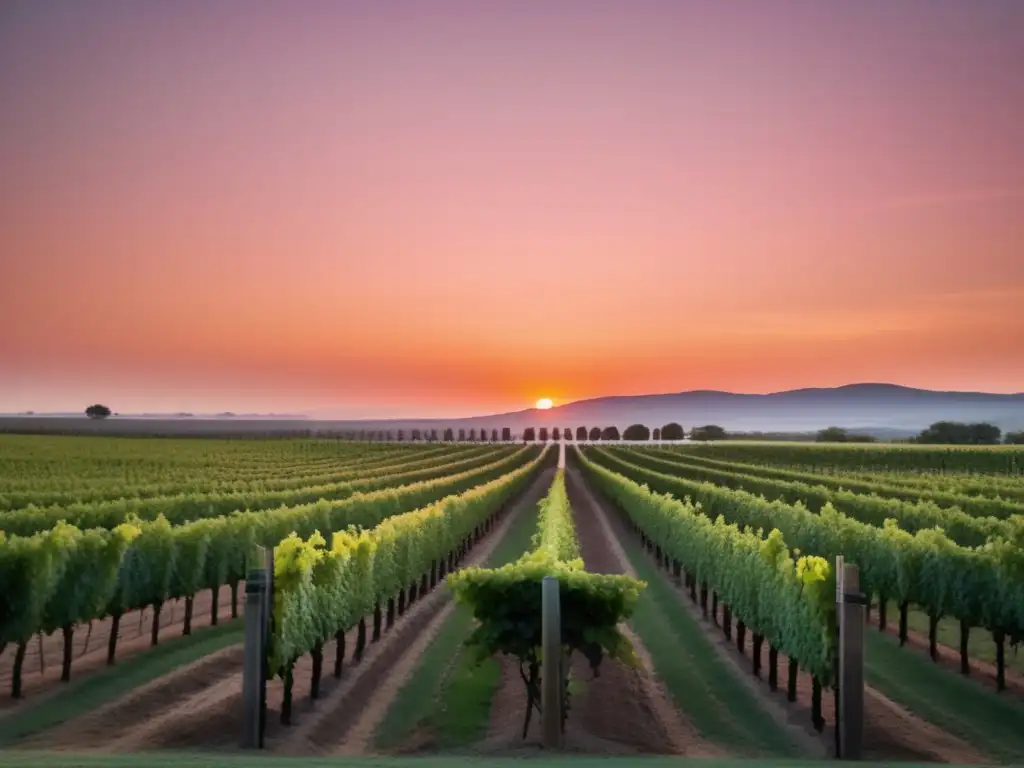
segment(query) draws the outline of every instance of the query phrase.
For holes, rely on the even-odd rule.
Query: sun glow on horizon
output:
[[[536,401],[536,409],[543,410],[549,409],[553,407],[553,401],[549,398],[542,398]]]

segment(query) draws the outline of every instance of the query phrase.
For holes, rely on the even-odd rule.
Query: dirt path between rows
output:
[[[23,700],[14,700],[9,696],[15,653],[15,645],[9,645],[0,657],[0,719],[24,705],[37,705],[43,696],[60,695],[63,651],[64,647],[63,634],[58,631],[42,638],[42,657],[38,636],[27,645],[22,672]],[[91,634],[87,625],[76,626],[72,639],[73,657],[71,672],[72,680],[82,679],[105,667],[109,640],[113,622],[109,618],[93,621]],[[124,660],[151,648],[152,608],[126,613],[119,623],[116,660]],[[184,623],[184,600],[174,600],[165,604],[161,610],[159,640],[163,641],[181,635]],[[211,626],[212,590],[206,590],[197,594],[194,601],[192,631]],[[229,621],[231,614],[231,598],[229,586],[222,586],[219,593],[218,614],[220,622]],[[244,600],[244,582],[238,588],[238,612],[241,617]]]
[[[970,678],[993,691],[997,691],[997,669],[995,664],[977,659],[969,655]],[[938,663],[954,674],[962,674],[960,670],[960,655],[959,650],[940,642],[937,645]],[[1024,699],[1024,673],[1013,667],[1005,666],[1005,675],[1006,691],[1002,694]],[[927,635],[912,629],[907,630],[907,645],[914,651],[929,658],[929,644]],[[891,615],[884,633],[894,638],[899,638],[898,621],[899,616],[897,611],[894,622]],[[868,631],[877,631],[877,602],[873,607],[874,623],[869,623]],[[1016,652],[1007,640],[1007,655]],[[972,632],[972,637],[986,631],[975,628]]]
[[[435,610],[425,627],[407,649],[398,662],[383,670],[381,678],[375,681],[372,691],[359,716],[337,747],[335,753],[349,756],[366,754],[370,749],[373,736],[403,687],[416,668],[422,656],[455,608],[450,592],[438,590],[423,602],[434,599],[441,605]],[[476,548],[466,562],[464,567],[479,565],[486,562],[506,534],[513,521],[529,507],[535,506],[546,493],[552,481],[553,472],[548,470],[541,473],[528,490],[483,544]]]
[[[735,665],[741,679],[755,691],[768,712],[782,725],[786,725],[806,748],[816,739],[815,751],[833,753],[834,747],[835,702],[831,691],[822,692],[822,714],[826,724],[821,734],[816,733],[811,725],[812,677],[801,670],[798,675],[796,703],[786,699],[785,684],[788,659],[782,652],[778,654],[779,690],[771,693],[767,680],[769,648],[766,642],[761,649],[762,678],[751,675],[752,657],[752,640],[748,631],[745,653],[741,653],[734,642],[726,640],[720,628],[722,617],[722,605],[705,620],[699,606],[692,601],[688,592],[664,570],[658,576],[672,585],[681,608],[690,612],[723,657]],[[992,761],[967,743],[914,715],[869,686],[865,686],[864,758],[871,760],[902,760],[964,764],[981,764]],[[621,535],[634,535],[616,512],[612,513]]]
[[[719,756],[722,750],[706,741],[676,708],[654,675],[651,659],[639,638],[626,629],[643,668],[635,671],[616,661],[603,660],[598,678],[593,677],[587,662],[577,655],[572,662],[573,677],[584,681],[584,690],[572,699],[566,728],[565,747],[567,751],[619,755],[670,754],[693,756]],[[494,699],[489,734],[480,748],[491,751],[519,751],[536,749],[540,728],[539,718],[533,717],[526,742],[521,739],[524,696],[517,663],[504,659],[499,689]],[[614,540],[599,508],[589,503],[581,492],[581,484],[573,469],[568,469],[566,478],[583,558],[589,571],[607,573],[632,573],[629,564]]]
[[[196,749],[237,750],[241,732],[242,646],[226,648],[147,684],[89,714],[25,741],[24,747],[57,750],[78,750],[111,753],[158,749]],[[337,645],[333,640],[325,645],[321,697],[314,702],[308,696],[312,659],[306,654],[294,667],[292,727],[279,724],[283,685],[279,678],[267,682],[268,711],[265,744],[267,751],[294,754],[333,752],[352,726],[372,736],[376,726],[368,712],[383,715],[402,682],[395,674],[396,664],[413,669],[418,656],[409,645],[425,648],[430,639],[417,641],[449,600],[449,592],[441,585],[411,604],[390,630],[385,630],[377,643],[369,640],[361,662],[351,661],[358,631],[355,627],[345,635],[345,657],[341,680],[333,676]],[[513,514],[508,514],[467,554],[467,563],[486,557],[504,533]],[[527,497],[534,505],[550,483],[552,471],[548,469],[510,509],[517,513]],[[389,686],[395,690],[389,697],[385,692]]]

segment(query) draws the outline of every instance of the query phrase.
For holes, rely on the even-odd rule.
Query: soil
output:
[[[993,690],[997,690],[997,672],[995,664],[969,657],[970,678]],[[1004,672],[1006,687],[1004,694],[1024,698],[1024,673],[1006,665]],[[955,673],[960,674],[960,657],[959,650],[937,642],[938,663]],[[929,645],[927,635],[908,628],[907,637],[907,646],[927,656],[929,655]],[[885,631],[889,636],[898,638],[899,613],[890,611]],[[872,610],[873,626],[877,632],[877,603]],[[1007,657],[1014,652],[1007,638],[1006,645]],[[974,627],[971,637],[985,631]]]
[[[417,634],[411,645],[403,644],[405,651],[396,663],[381,666],[381,677],[369,685],[368,698],[359,700],[366,702],[358,718],[347,733],[333,732],[336,740],[340,735],[343,739],[334,751],[338,754],[353,755],[365,754],[368,750],[374,734],[403,686],[416,668],[423,654],[429,646],[454,608],[450,595],[436,594],[430,596],[424,601],[434,599],[439,603],[423,630]],[[550,469],[540,474],[526,493],[514,506],[512,511],[473,553],[467,560],[466,566],[479,565],[485,562],[506,533],[512,521],[528,507],[536,505],[550,486],[553,474]]]
[[[786,695],[788,659],[782,652],[778,654],[779,689],[772,693],[767,683],[769,655],[768,643],[764,643],[761,652],[761,680],[751,674],[753,646],[752,635],[748,630],[744,654],[739,652],[735,642],[735,621],[733,625],[733,641],[727,641],[721,630],[722,606],[705,620],[698,605],[691,600],[688,590],[664,570],[661,577],[674,586],[681,606],[693,614],[721,654],[737,665],[746,679],[752,683],[767,706],[777,711],[781,708],[789,725],[801,729],[805,744],[808,738],[818,738],[819,749],[834,753],[835,729],[835,695],[828,690],[822,692],[822,715],[826,725],[820,734],[814,731],[811,722],[812,678],[801,670],[797,682],[797,702],[788,702]],[[864,758],[870,760],[901,760],[963,764],[984,764],[992,761],[968,744],[907,711],[869,686],[865,686]],[[619,535],[633,535],[620,515],[613,512],[610,516],[616,519]]]
[[[630,638],[641,660],[641,669],[634,670],[616,661],[605,659],[596,678],[584,659],[576,654],[572,661],[572,676],[585,682],[582,691],[573,697],[566,726],[565,747],[567,751],[618,755],[667,754],[694,756],[720,755],[721,751],[702,739],[697,731],[675,707],[654,675],[649,655],[640,640],[630,632]],[[521,739],[525,699],[517,661],[503,657],[501,681],[492,704],[491,726],[482,750],[515,754],[536,751],[540,738],[540,719],[534,713],[526,740]],[[574,471],[566,472],[567,485],[574,514],[583,558],[589,571],[605,573],[628,573],[631,569],[621,550],[617,551],[600,509],[590,504]]]
[[[22,670],[22,700],[16,700],[7,695],[0,696],[0,718],[22,706],[37,704],[41,695],[59,693],[64,641],[62,632],[58,631],[42,638],[42,656],[38,636],[28,644]],[[90,634],[88,624],[76,626],[73,636],[72,680],[83,678],[106,666],[107,649],[113,619],[94,620]],[[123,614],[119,625],[116,659],[122,660],[149,649],[152,620],[152,608]],[[180,634],[184,623],[184,600],[174,600],[165,604],[161,610],[159,639],[164,640]],[[195,595],[192,623],[193,630],[211,625],[212,591],[207,590]],[[9,645],[0,658],[0,689],[6,694],[10,688],[16,647]],[[221,622],[229,620],[231,615],[230,587],[222,586],[219,594],[218,617]],[[239,587],[239,616],[244,602],[244,582]]]
[[[242,645],[221,650],[145,685],[95,711],[22,742],[19,747],[64,751],[130,752],[157,749],[190,749],[237,750],[241,732]],[[402,681],[393,675],[397,665],[411,673],[418,655],[409,646],[425,646],[430,641],[416,642],[430,631],[431,622],[450,602],[450,593],[440,585],[415,601],[375,643],[368,638],[362,661],[352,661],[358,631],[355,627],[346,634],[346,652],[342,679],[333,678],[336,642],[326,643],[319,698],[313,702],[308,695],[313,662],[308,654],[294,665],[292,726],[280,725],[280,707],[283,696],[283,683],[279,678],[267,682],[266,750],[288,754],[312,754],[335,751],[343,746],[342,739],[356,725],[363,739],[377,727],[366,719],[367,706],[373,706],[374,717],[382,717]],[[492,532],[475,545],[463,565],[485,558],[502,536],[512,515],[506,515]],[[550,483],[551,471],[544,473],[528,493],[534,504]],[[121,632],[129,631],[130,638],[137,625],[122,619]],[[144,626],[139,647],[148,647],[148,629]],[[224,608],[226,589],[221,594],[221,613],[229,615],[230,607]],[[105,640],[99,650],[100,665],[105,663]],[[209,614],[209,595],[204,603],[207,623]],[[369,636],[372,631],[372,617],[367,620]]]

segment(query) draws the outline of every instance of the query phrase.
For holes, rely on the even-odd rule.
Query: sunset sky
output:
[[[543,395],[560,402],[603,395],[714,389],[754,392],[875,380],[942,389],[1024,392],[1024,1],[713,2],[569,0],[293,2],[3,2],[0,6],[0,412],[74,410],[99,401],[118,411],[307,411],[346,417],[451,416],[525,408]]]

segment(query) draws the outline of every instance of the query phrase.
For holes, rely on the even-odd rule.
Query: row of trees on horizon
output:
[[[500,441],[547,442],[551,440],[572,440],[574,435],[576,442],[614,441],[675,441],[687,439],[700,442],[734,439],[812,440],[810,433],[759,433],[741,432],[729,433],[719,425],[694,426],[688,434],[680,424],[671,422],[652,429],[639,423],[628,426],[620,433],[616,426],[598,427],[579,426],[574,431],[568,427],[527,427],[521,435],[513,435],[510,427],[501,428]],[[998,426],[987,423],[967,423],[941,421],[932,424],[917,436],[904,441],[921,444],[973,445],[1024,444],[1024,430],[1003,434]],[[499,429],[459,429],[447,428],[439,440],[446,442],[482,442],[499,440]],[[832,426],[817,432],[813,439],[818,442],[836,443],[877,442],[875,437]],[[342,432],[340,436],[347,439],[402,442],[407,439],[405,429],[392,430],[353,430]],[[439,442],[438,430],[410,429],[407,437],[412,441]],[[97,404],[86,408],[86,415],[93,419],[104,419],[112,414],[108,407]]]

